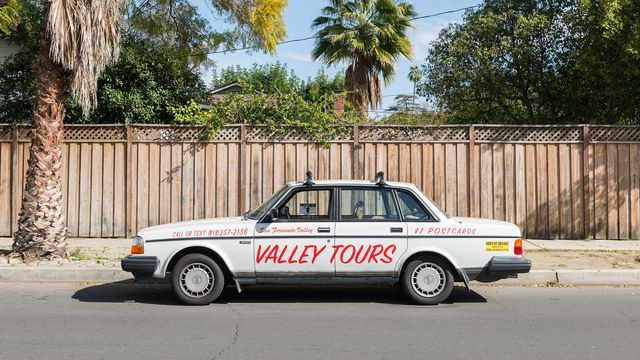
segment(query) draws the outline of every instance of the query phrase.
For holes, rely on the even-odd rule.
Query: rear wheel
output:
[[[171,284],[175,294],[181,302],[190,305],[206,305],[216,300],[220,295],[224,287],[224,276],[222,271],[218,264],[208,256],[201,254],[190,254],[181,258],[175,265],[171,274]]]
[[[438,257],[425,255],[410,261],[406,266],[402,274],[400,283],[406,297],[414,303],[428,305],[435,305],[447,299],[452,292],[454,279],[449,265]]]

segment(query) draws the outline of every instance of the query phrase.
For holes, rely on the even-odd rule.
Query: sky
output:
[[[256,52],[239,51],[226,53],[212,54],[210,58],[215,64],[215,68],[223,68],[228,66],[237,65],[248,67],[255,63],[273,63],[279,61],[287,64],[289,68],[294,70],[297,76],[303,79],[314,76],[320,68],[324,67],[327,72],[332,75],[339,71],[344,71],[345,65],[326,67],[322,63],[313,61],[310,55],[314,44],[314,39],[298,42],[278,45],[276,54],[272,55]],[[409,31],[409,37],[412,42],[414,55],[413,60],[403,59],[396,64],[396,78],[383,88],[383,103],[381,109],[385,109],[394,104],[394,97],[399,94],[413,94],[413,85],[407,78],[410,66],[424,64],[430,42],[436,39],[440,30],[452,22],[461,22],[464,11],[454,13],[446,14],[430,18],[415,20],[414,24],[415,28]],[[309,37],[314,35],[311,25],[314,18],[320,15],[322,8],[328,4],[328,0],[289,0],[289,4],[285,12],[285,24],[287,31],[287,40]],[[480,4],[482,0],[450,0],[446,1],[418,0],[412,2],[419,16],[432,14]],[[204,2],[211,0],[194,0],[202,15],[209,20],[214,28],[218,26],[229,26],[220,22],[220,18],[213,15]],[[206,83],[210,84],[211,72],[207,71],[204,75]],[[382,116],[384,112],[378,112],[371,115]]]

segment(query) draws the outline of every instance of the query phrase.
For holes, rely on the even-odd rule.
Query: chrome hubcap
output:
[[[442,292],[446,283],[446,279],[444,271],[440,266],[432,263],[422,263],[413,270],[411,278],[412,289],[419,295],[423,297],[432,297],[436,296]]]
[[[196,298],[202,297],[209,293],[213,287],[214,283],[214,278],[213,271],[206,265],[202,263],[193,263],[184,268],[180,275],[180,286],[182,291],[188,296]]]

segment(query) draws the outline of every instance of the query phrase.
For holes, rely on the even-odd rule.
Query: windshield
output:
[[[260,218],[268,211],[272,208],[279,199],[283,193],[288,189],[286,185],[279,190],[275,193],[267,200],[247,215],[248,218],[256,220]]]

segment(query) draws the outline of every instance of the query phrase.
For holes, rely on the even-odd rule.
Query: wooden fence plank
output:
[[[537,213],[537,237],[543,238],[547,238],[549,233],[548,228],[549,217],[548,204],[548,184],[547,161],[547,150],[546,145],[538,144],[535,149],[536,153],[536,179]]]
[[[492,200],[493,204],[493,219],[504,220],[505,218],[505,206],[504,189],[505,185],[504,172],[504,144],[493,144],[492,157],[492,161],[493,167],[492,171],[493,175],[493,188],[492,190],[493,196]]]
[[[516,222],[515,195],[515,163],[514,144],[504,144],[504,192],[505,214],[505,220],[514,223]]]
[[[103,146],[103,186],[102,197],[101,226],[101,237],[114,237],[113,225],[114,215],[114,166],[115,162],[114,151],[114,144],[105,143]]]
[[[215,186],[216,182],[216,145],[210,143],[205,146],[205,218],[215,218],[216,214],[215,213],[216,204],[215,200],[216,192]]]
[[[630,228],[631,238],[636,239],[640,239],[640,144],[632,144],[630,147],[630,214],[631,226]]]
[[[80,149],[80,145],[73,143],[69,144],[68,167],[69,174],[68,176],[67,199],[66,221],[70,237],[78,237],[79,217],[79,185],[80,177],[79,179],[80,155],[79,153]]]
[[[555,144],[548,144],[547,149],[548,187],[549,231],[549,237],[555,239],[559,238],[560,234],[560,210],[558,161],[558,146]]]
[[[12,209],[11,198],[12,187],[11,184],[12,175],[11,171],[12,157],[12,143],[0,143],[0,209]],[[11,219],[12,217],[5,212],[0,218],[0,236],[12,236],[11,231],[12,226]]]
[[[480,217],[493,218],[493,163],[492,146],[487,144],[480,144],[480,156],[479,158],[480,162],[479,166],[480,172],[480,184],[479,188],[480,198]]]
[[[572,238],[584,238],[584,208],[583,204],[584,194],[583,173],[582,144],[570,144],[571,160],[571,193],[572,215]]]
[[[238,161],[240,154],[240,148],[239,144],[233,143],[228,143],[228,174],[227,193],[229,194],[228,199],[228,203],[227,216],[238,216],[245,212],[240,210],[239,196],[235,195],[239,192],[240,180],[238,176],[240,173],[240,166]]]
[[[183,162],[182,155],[182,144],[178,143],[173,143],[171,146],[171,215],[171,222],[181,221],[183,217],[182,216],[182,172],[183,168],[182,163]]]
[[[347,144],[340,144],[341,160],[341,179],[351,179],[353,178],[352,149],[351,145]],[[310,166],[306,164],[305,169]]]
[[[444,167],[442,174],[444,179],[445,193],[445,207],[450,215],[457,216],[458,212],[457,205],[457,153],[455,144],[446,144],[444,147],[445,158],[444,159]]]
[[[122,237],[126,236],[126,185],[126,144],[120,143],[114,145],[114,210],[113,229],[115,237]]]
[[[525,181],[526,191],[526,197],[527,231],[525,235],[527,237],[535,237],[537,234],[537,218],[538,206],[536,192],[537,186],[537,182],[535,149],[535,145],[527,144],[525,147],[525,167],[526,177]]]
[[[90,236],[91,217],[91,197],[93,193],[91,186],[92,157],[91,154],[92,148],[90,144],[84,143],[80,145],[80,164],[79,205],[79,220],[78,218],[79,227],[78,236],[82,237],[86,237]],[[100,194],[96,193],[97,197]]]
[[[161,144],[159,152],[159,206],[159,211],[158,220],[160,224],[163,224],[171,222],[172,182],[173,176],[171,166],[171,144]],[[211,166],[210,164],[205,164],[205,169],[208,171]]]
[[[606,145],[600,144],[596,144],[594,150],[594,167],[595,171],[594,180],[594,197],[595,229],[595,239],[607,239],[607,218],[608,214],[607,209],[607,149]]]
[[[606,170],[607,180],[607,234],[607,238],[612,239],[617,239],[619,234],[618,221],[618,182],[617,145],[613,144],[606,144],[607,166]]]
[[[149,165],[148,166],[149,187],[148,194],[148,226],[154,226],[159,224],[160,194],[159,190],[161,186],[160,183],[160,169],[161,165],[160,160],[160,145],[153,143],[148,146]]]
[[[399,181],[399,173],[398,156],[399,158],[398,149],[398,144],[387,144],[387,170],[385,173],[387,179],[391,181]]]
[[[433,156],[433,144],[422,144],[422,188],[426,195],[433,200],[434,198],[434,179]]]
[[[228,202],[229,196],[228,191],[228,165],[229,161],[228,144],[218,144],[216,151],[217,156],[216,167],[216,217],[223,217],[228,216]],[[251,163],[255,171],[252,170],[252,176],[255,172],[257,179],[252,185],[259,193],[261,181],[261,167],[254,162]],[[258,156],[257,161],[261,164],[261,157],[260,144],[253,144],[251,152],[256,154]]]
[[[571,237],[572,218],[571,193],[570,162],[570,149],[568,144],[561,144],[559,147],[559,184],[560,200],[559,204],[560,212],[560,216],[559,220],[561,231],[561,237],[567,239]]]
[[[410,172],[410,177],[408,181],[414,184],[419,188],[423,188],[422,180],[422,150],[420,144],[411,144],[409,150],[409,158],[410,160],[408,168]]]
[[[139,230],[148,226],[149,196],[149,144],[137,144],[137,199],[136,206],[137,212],[136,221],[137,229]]]
[[[182,220],[186,221],[194,219],[194,162],[195,144],[184,144],[182,150]]]
[[[618,144],[618,178],[617,182],[618,186],[618,213],[619,239],[630,239],[629,223],[630,207],[629,201],[630,199],[630,190],[629,186],[630,180],[630,162],[629,164],[630,156],[629,151],[630,149],[629,144]]]
[[[526,162],[525,149],[524,145],[516,144],[515,147],[515,208],[516,215],[515,222],[520,228],[523,234],[527,234],[528,225],[527,222],[527,198],[526,185],[527,177],[525,163]]]
[[[445,163],[445,150],[443,144],[434,144],[433,158],[434,164],[433,176],[434,178],[434,196],[433,200],[447,213],[450,209],[447,208]]]
[[[469,216],[468,209],[469,211],[468,200],[469,202],[468,185],[468,145],[464,144],[456,144],[457,181],[457,210],[456,214],[459,216]]]
[[[193,192],[194,200],[194,219],[202,219],[206,217],[205,212],[205,183],[206,179],[205,172],[206,149],[205,145],[199,143],[195,145],[194,154],[194,194]],[[228,176],[230,177],[234,174],[238,175],[238,172],[230,172]]]

